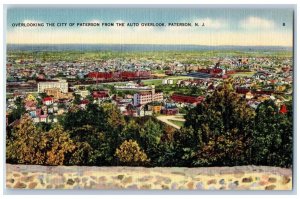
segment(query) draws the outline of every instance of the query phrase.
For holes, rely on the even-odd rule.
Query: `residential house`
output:
[[[54,100],[52,97],[45,97],[43,100],[43,104],[48,106],[53,104]]]

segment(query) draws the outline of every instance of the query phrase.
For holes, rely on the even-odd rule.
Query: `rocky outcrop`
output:
[[[273,167],[251,166],[224,167],[179,168],[175,167],[168,168],[164,167],[149,168],[139,167],[96,167],[74,166],[48,166],[26,165],[14,165],[6,164],[6,187],[9,189],[166,189],[205,190],[292,190],[292,169],[288,169]]]

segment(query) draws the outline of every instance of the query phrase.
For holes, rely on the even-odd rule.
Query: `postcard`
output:
[[[7,5],[6,10],[6,69],[6,189],[13,191],[21,189],[120,190],[209,190],[221,191],[230,190],[293,190],[293,120],[294,32],[294,6],[264,6],[259,8],[254,6],[182,6],[116,6],[92,5],[80,6],[54,5],[50,6],[36,5]]]

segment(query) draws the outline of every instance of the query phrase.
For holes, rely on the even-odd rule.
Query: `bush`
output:
[[[116,151],[115,154],[115,155],[118,159],[118,161],[122,164],[120,165],[133,166],[139,166],[147,164],[149,161],[146,154],[140,147],[137,142],[130,139],[129,141],[125,140]]]

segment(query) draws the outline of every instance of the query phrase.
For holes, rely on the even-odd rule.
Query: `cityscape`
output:
[[[254,57],[245,53],[241,57],[237,52],[228,57],[224,52],[217,52],[211,57],[200,55],[204,53],[189,53],[183,52],[177,54],[178,58],[185,54],[191,59],[184,59],[180,62],[172,52],[161,58],[156,58],[157,53],[131,53],[128,58],[113,57],[105,60],[99,56],[99,60],[91,61],[84,61],[93,55],[97,57],[97,53],[74,53],[68,56],[76,58],[71,61],[53,61],[53,56],[59,56],[55,53],[45,56],[42,52],[37,59],[31,54],[12,52],[8,54],[7,71],[7,126],[17,121],[9,117],[16,107],[16,102],[21,99],[25,111],[36,123],[43,122],[50,124],[57,121],[59,116],[73,108],[84,109],[88,103],[92,103],[100,105],[104,103],[111,103],[117,106],[121,114],[134,117],[140,117],[148,115],[158,118],[172,118],[164,120],[176,128],[180,128],[183,124],[183,115],[186,110],[202,102],[206,97],[225,82],[232,82],[232,89],[241,97],[246,99],[248,105],[255,110],[259,104],[266,100],[273,100],[283,114],[287,112],[286,104],[291,103],[293,90],[292,84],[293,80],[292,54],[288,52],[281,52],[280,56],[267,53]],[[133,59],[134,55],[147,57],[147,59]],[[77,54],[80,54],[80,59],[76,60]],[[167,120],[175,120],[173,123]]]
[[[293,24],[294,8],[225,8],[112,8],[104,7],[46,8],[42,8],[12,7],[7,10],[6,68],[6,189],[93,189],[168,190],[293,190],[294,108],[293,104],[295,67],[294,63]]]

